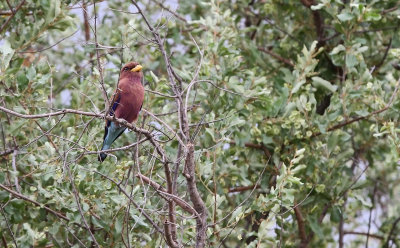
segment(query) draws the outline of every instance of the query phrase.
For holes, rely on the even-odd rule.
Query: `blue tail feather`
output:
[[[106,127],[106,131],[103,142],[102,151],[110,148],[112,143],[125,131],[126,127],[122,127],[118,125],[113,122],[112,121],[108,127]],[[100,153],[98,159],[101,162],[103,162],[107,156],[105,153]]]

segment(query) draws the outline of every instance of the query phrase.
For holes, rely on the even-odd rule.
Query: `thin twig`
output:
[[[390,241],[392,240],[392,236],[395,231],[397,225],[400,221],[400,217],[398,217],[393,223],[388,236],[386,240],[384,245],[383,246],[384,248],[388,248],[389,246]]]
[[[290,67],[294,67],[294,66],[293,62],[288,59],[284,58],[281,56],[275,53],[268,49],[261,47],[256,48],[260,51],[261,51],[270,55],[276,59],[290,66]]]
[[[3,32],[9,23],[16,14],[21,7],[22,7],[26,0],[22,0],[18,6],[14,9],[11,8],[12,14],[0,28],[0,35]]]
[[[89,170],[84,168],[84,170],[88,170],[87,171],[96,173],[107,179],[116,185],[120,191],[121,192],[126,196],[135,207],[136,209],[140,210],[141,214],[143,214],[148,221],[149,221],[156,230],[164,236],[164,231],[158,226],[155,223],[145,211],[144,213],[144,209],[139,207],[139,206],[136,202],[135,203],[130,195],[121,187],[119,183],[118,183],[113,179],[96,170]]]
[[[347,235],[358,235],[367,236],[367,235],[372,238],[383,240],[384,238],[383,236],[374,234],[369,234],[361,232],[353,231],[344,231],[344,234]]]
[[[18,181],[18,176],[17,172],[18,173],[16,165],[16,158],[18,154],[18,150],[16,149],[15,149],[12,156],[12,167],[14,174],[14,179],[15,187],[17,191],[17,192],[21,193],[21,189]]]
[[[37,50],[32,51],[30,50],[27,51],[17,52],[22,54],[25,53],[39,53],[52,48],[69,38],[73,36],[77,33],[78,33],[79,29],[77,30],[71,34],[63,38],[57,42],[52,45],[48,46],[48,47]]]
[[[0,209],[5,220],[7,225],[7,227],[10,233],[14,244],[16,248],[18,248],[17,242],[16,241],[15,236],[13,232],[10,224],[5,213],[4,209],[4,205],[2,205],[1,204]],[[6,245],[5,248],[7,247]]]
[[[94,18],[94,35],[95,41],[96,53],[97,65],[100,76],[100,83],[103,97],[105,105],[105,109],[108,111],[110,107],[110,101],[108,98],[106,90],[104,84],[103,70],[101,65],[99,53],[99,48],[98,50],[99,45],[97,39],[97,19],[96,2],[97,1],[93,0]]]
[[[156,0],[151,0],[154,2],[160,6],[160,7],[174,15],[174,16],[185,23],[187,23],[187,20],[182,16],[176,12],[171,10],[171,9],[167,7],[160,2]]]

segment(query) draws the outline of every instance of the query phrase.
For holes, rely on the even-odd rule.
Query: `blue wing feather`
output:
[[[121,94],[120,96],[119,91],[117,91],[114,96],[112,103],[112,107],[110,111],[110,115],[113,116],[118,106],[121,99]],[[103,138],[103,143],[106,138],[108,134],[108,130],[110,126],[111,122],[112,121],[106,120],[105,130]]]

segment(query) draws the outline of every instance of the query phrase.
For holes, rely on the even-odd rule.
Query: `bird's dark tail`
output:
[[[98,161],[102,162],[106,159],[107,155],[108,154],[102,153],[100,153],[98,157]]]
[[[102,152],[98,155],[98,161],[102,162],[106,159],[107,155],[106,153]],[[109,145],[105,144],[104,140],[103,143],[101,150],[101,151],[109,149],[110,147]]]

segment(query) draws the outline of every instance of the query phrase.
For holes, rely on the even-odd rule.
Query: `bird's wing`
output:
[[[110,110],[110,115],[113,116],[116,110],[119,105],[121,98],[120,90],[117,88],[110,106],[112,106],[112,108]],[[112,121],[106,120],[105,129],[103,140],[105,139],[108,133],[108,129]]]

